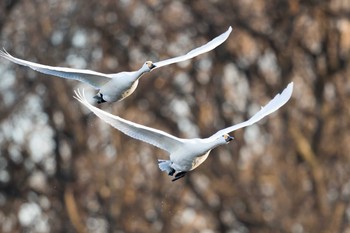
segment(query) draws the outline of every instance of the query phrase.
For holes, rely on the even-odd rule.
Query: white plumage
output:
[[[36,71],[43,73],[63,78],[77,80],[89,84],[95,88],[99,89],[99,93],[94,97],[97,101],[97,103],[119,101],[127,97],[134,92],[138,84],[139,78],[145,73],[164,66],[184,61],[192,58],[212,50],[221,44],[227,39],[233,29],[230,26],[227,31],[205,44],[191,51],[184,55],[157,62],[146,61],[139,70],[130,72],[121,72],[113,74],[105,74],[90,70],[48,66],[24,60],[17,58],[11,55],[4,49],[4,51],[0,51],[0,56],[20,65],[26,66]]]
[[[88,108],[104,121],[125,134],[131,137],[153,145],[168,152],[171,160],[159,160],[159,167],[162,171],[166,171],[170,175],[175,175],[174,181],[184,176],[189,171],[194,169],[204,162],[211,150],[220,145],[226,144],[233,139],[228,133],[253,124],[282,107],[291,97],[293,90],[293,83],[290,83],[283,91],[281,94],[277,94],[270,102],[248,120],[230,127],[220,130],[208,138],[203,139],[199,138],[189,139],[184,139],[178,138],[163,131],[138,124],[113,115],[91,105],[86,99],[84,93],[80,93],[79,90],[75,92],[77,96],[73,96]]]

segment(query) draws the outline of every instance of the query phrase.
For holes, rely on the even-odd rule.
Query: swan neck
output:
[[[150,71],[148,67],[142,66],[144,67],[142,67],[137,71],[136,71],[138,74],[139,79],[143,74],[149,72]]]
[[[208,150],[211,150],[221,145],[225,144],[225,142],[219,139],[215,139],[217,140],[210,141],[208,144]]]

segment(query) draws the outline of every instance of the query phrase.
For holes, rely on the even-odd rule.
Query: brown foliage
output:
[[[292,100],[275,114],[258,124],[234,133],[235,141],[212,151],[207,161],[183,179],[173,183],[167,175],[157,168],[157,158],[166,158],[166,153],[142,142],[131,139],[100,121],[72,98],[74,88],[81,88],[93,92],[92,88],[77,82],[50,77],[10,63],[2,59],[0,63],[0,218],[0,232],[290,232],[349,232],[350,163],[349,159],[350,89],[350,5],[348,0],[322,1],[271,0],[267,1],[160,1],[154,0],[140,1],[126,0],[74,1],[12,0],[0,2],[0,44],[15,56],[48,65],[86,68],[107,73],[137,69],[146,60],[156,61],[181,54],[210,40],[232,26],[234,30],[228,40],[216,49],[186,63],[162,68],[142,77],[138,88],[133,95],[121,102],[101,107],[107,111],[132,121],[163,130],[180,137],[206,137],[222,128],[246,119],[257,109],[285,87],[291,81],[295,81]]]

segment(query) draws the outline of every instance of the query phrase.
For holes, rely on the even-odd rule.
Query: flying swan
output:
[[[4,49],[0,52],[0,56],[8,60],[21,65],[26,66],[36,71],[43,73],[63,78],[77,80],[89,84],[99,91],[95,97],[97,103],[110,102],[114,102],[119,101],[127,97],[133,93],[138,85],[138,81],[143,74],[164,66],[184,61],[192,58],[212,50],[224,42],[228,37],[232,31],[232,27],[229,27],[227,31],[213,39],[207,43],[191,51],[184,55],[172,58],[157,62],[146,61],[139,70],[130,72],[121,72],[113,74],[105,74],[90,70],[48,66],[24,60],[17,58],[11,55]]]
[[[143,141],[166,151],[169,153],[170,160],[158,160],[158,165],[161,171],[167,172],[167,174],[171,176],[175,175],[172,181],[174,181],[184,176],[187,172],[196,168],[206,160],[211,150],[221,145],[229,143],[233,138],[228,134],[231,132],[244,127],[249,126],[257,122],[266,116],[274,112],[284,105],[291,97],[293,90],[293,83],[291,81],[281,94],[277,94],[269,103],[248,120],[238,124],[220,130],[211,136],[203,139],[199,138],[187,139],[178,138],[163,131],[145,126],[132,122],[111,114],[93,106],[86,100],[84,93],[77,90],[74,97],[88,108],[104,121],[125,134],[133,138]]]

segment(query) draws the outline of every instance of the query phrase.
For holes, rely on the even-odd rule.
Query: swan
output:
[[[229,36],[233,28],[230,26],[227,31],[201,46],[190,51],[187,54],[157,62],[146,61],[138,71],[122,72],[111,74],[107,74],[85,69],[76,69],[70,68],[49,66],[36,63],[20,59],[15,57],[10,54],[3,48],[3,51],[0,50],[0,56],[10,61],[20,65],[26,66],[36,71],[43,73],[63,78],[77,80],[86,83],[99,90],[95,98],[97,103],[110,102],[114,102],[122,100],[132,94],[135,90],[138,84],[139,79],[143,74],[164,66],[188,60],[199,55],[212,50],[224,42]]]
[[[293,91],[293,82],[291,82],[283,91],[282,93],[278,94],[248,120],[240,123],[220,130],[207,138],[201,138],[185,139],[176,137],[163,131],[132,122],[106,112],[90,104],[85,97],[84,90],[81,92],[76,89],[74,98],[91,110],[95,114],[104,121],[125,134],[135,139],[143,141],[166,151],[169,153],[170,160],[158,160],[158,165],[161,171],[165,172],[171,176],[175,175],[172,181],[178,180],[188,172],[196,168],[206,160],[211,150],[221,145],[227,144],[234,139],[234,138],[228,134],[238,129],[254,124],[266,116],[274,112],[287,103],[291,96]]]

